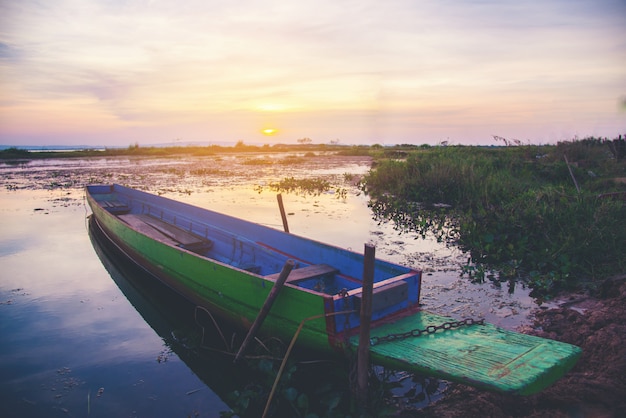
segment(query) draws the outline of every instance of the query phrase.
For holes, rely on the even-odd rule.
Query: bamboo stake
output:
[[[281,215],[284,231],[284,232],[289,233],[289,230],[288,223],[283,203],[282,196],[281,194],[277,194],[277,198]]]
[[[257,317],[249,330],[247,335],[242,344],[235,358],[234,362],[238,361],[262,324],[269,312],[274,302],[295,264],[294,260],[288,259],[282,269],[280,274],[263,305]]]
[[[263,418],[267,417],[272,400],[288,359],[299,335],[306,322],[309,321],[325,317],[331,317],[337,315],[339,315],[355,313],[357,311],[349,310],[317,315],[306,318],[301,321],[299,326],[296,332],[292,338],[282,362],[269,395],[262,417]]]
[[[360,331],[357,360],[357,375],[358,391],[357,396],[360,404],[363,408],[367,408],[368,402],[368,386],[369,374],[370,352],[370,327],[372,308],[372,303],[373,285],[375,262],[375,247],[369,244],[365,244],[361,307],[360,316]]]
[[[569,162],[566,155],[564,153],[564,158],[571,177],[577,190],[578,194],[580,194],[580,189],[572,170]]]

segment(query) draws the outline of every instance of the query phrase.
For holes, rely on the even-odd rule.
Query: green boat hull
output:
[[[261,279],[245,271],[199,257],[184,250],[161,243],[131,229],[106,213],[100,213],[96,208],[94,215],[101,229],[129,258],[157,277],[164,283],[197,305],[206,308],[221,318],[236,326],[249,328],[256,318],[275,282]],[[302,344],[315,350],[327,351],[331,349],[325,317],[324,297],[303,292],[285,286],[272,307],[272,314],[265,319],[262,331],[264,335],[280,336],[288,341],[295,333],[302,319],[318,316],[319,318],[307,321],[307,325],[301,332],[299,338]]]

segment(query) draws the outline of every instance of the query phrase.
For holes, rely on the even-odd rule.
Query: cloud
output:
[[[365,122],[363,130],[377,124],[376,136],[412,135],[426,125],[439,135],[442,130],[453,129],[461,136],[465,127],[540,117],[587,128],[595,123],[589,115],[615,112],[615,90],[623,89],[626,48],[622,36],[626,21],[626,6],[618,0],[600,0],[591,7],[587,1],[550,0],[538,3],[486,0],[468,3],[456,0],[424,1],[394,0],[382,3],[369,0],[340,2],[232,1],[136,1],[60,0],[53,2],[27,0],[0,3],[0,86],[5,114],[31,116],[47,108],[70,125],[86,125],[93,117],[95,130],[142,126],[204,126],[203,122],[231,112],[250,113],[249,124],[272,111],[302,121],[303,111],[337,120],[363,121],[367,113],[377,120],[394,121],[394,126]],[[4,126],[21,129],[5,115],[0,124],[0,143]],[[422,114],[441,124],[437,130]],[[258,127],[248,126],[248,132],[258,132]],[[69,111],[65,117],[57,111],[62,108]],[[295,137],[315,136],[310,132]]]
[[[20,51],[15,48],[14,48],[7,44],[0,42],[0,60],[4,61],[5,62],[10,61],[14,61],[18,60],[20,56]]]

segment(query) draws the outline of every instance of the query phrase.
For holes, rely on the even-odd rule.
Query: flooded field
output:
[[[236,408],[252,381],[258,369],[224,369],[225,359],[222,355],[195,357],[186,332],[198,334],[197,322],[185,302],[148,284],[150,279],[118,260],[90,231],[83,185],[97,183],[118,183],[282,229],[274,185],[285,179],[323,179],[330,187],[313,194],[300,190],[282,193],[291,233],[361,252],[365,243],[375,244],[377,257],[424,270],[422,301],[425,309],[457,318],[478,317],[509,329],[528,324],[530,310],[537,306],[520,285],[511,294],[505,286],[474,285],[459,277],[460,266],[468,258],[455,249],[436,242],[398,234],[392,225],[375,221],[367,205],[368,199],[357,187],[358,181],[370,168],[369,158],[325,155],[254,154],[201,157],[65,159],[0,163],[0,376],[0,416],[216,416]],[[439,398],[446,382],[435,382],[427,396],[416,396],[426,383],[418,377],[399,374],[392,378],[399,382],[395,397],[412,409],[427,404],[430,396]],[[312,378],[318,387],[336,383],[337,377],[325,375]],[[381,376],[390,373],[379,369]]]

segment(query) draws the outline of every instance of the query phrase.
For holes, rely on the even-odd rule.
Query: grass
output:
[[[617,157],[607,145],[607,141],[591,138],[560,143],[554,146],[464,147],[433,147],[410,151],[405,159],[381,159],[365,180],[364,188],[372,198],[371,205],[378,217],[393,219],[398,228],[415,232],[419,235],[433,234],[439,238],[458,245],[470,253],[470,259],[464,271],[478,281],[489,277],[495,280],[525,280],[536,292],[548,295],[562,288],[584,285],[593,286],[609,276],[622,273],[626,267],[626,222],[626,207],[623,199],[599,198],[601,194],[626,192],[626,184],[612,180],[625,176],[626,168],[624,160]],[[487,274],[495,270],[497,274]]]
[[[283,193],[291,193],[303,196],[318,196],[324,193],[333,193],[337,199],[346,199],[348,196],[348,190],[344,187],[332,185],[328,180],[319,177],[315,178],[304,178],[297,179],[293,177],[288,177],[276,182],[270,182],[267,186],[268,189],[274,192]],[[262,193],[267,188],[260,185],[254,188],[258,193]]]

